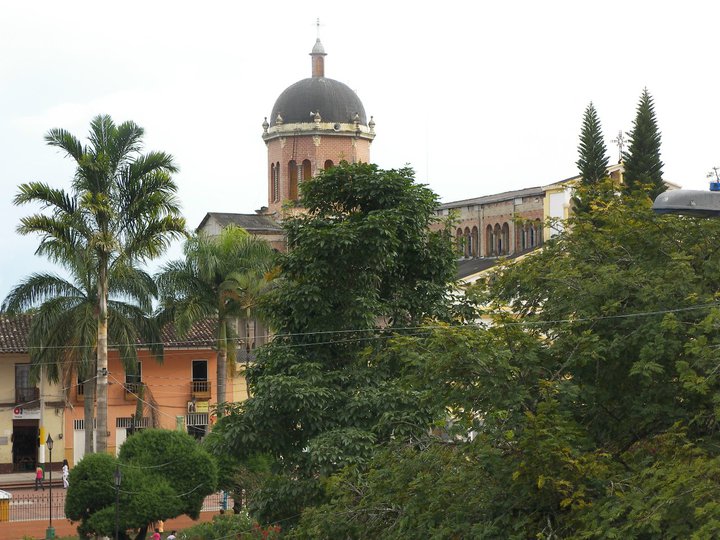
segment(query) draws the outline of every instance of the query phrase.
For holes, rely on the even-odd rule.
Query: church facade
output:
[[[232,224],[245,228],[254,234],[267,240],[279,251],[284,251],[285,245],[281,223],[286,217],[302,211],[299,201],[299,185],[325,169],[341,162],[370,162],[370,149],[375,136],[375,123],[372,116],[368,119],[363,104],[355,92],[343,83],[325,76],[325,50],[318,37],[311,52],[310,76],[287,87],[275,101],[271,113],[262,124],[262,137],[267,147],[267,204],[253,214],[208,213],[198,228],[199,232],[216,236],[224,226]],[[534,250],[559,231],[550,224],[567,218],[571,212],[572,185],[580,178],[576,176],[550,184],[443,203],[436,209],[439,218],[451,217],[459,261],[459,278],[492,266],[499,257],[515,257]],[[622,182],[622,164],[610,166],[609,173],[616,181]]]

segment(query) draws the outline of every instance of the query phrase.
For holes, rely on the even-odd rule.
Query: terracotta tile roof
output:
[[[235,225],[253,233],[263,232],[268,233],[282,233],[283,229],[269,216],[260,214],[244,214],[234,213],[208,212],[195,231],[201,230],[206,223],[213,217],[222,228],[227,227],[229,225]]]
[[[31,316],[27,315],[22,315],[11,317],[4,315],[0,315],[0,353],[28,353],[27,338],[30,328]]]
[[[31,315],[22,315],[11,317],[4,315],[0,315],[0,353],[28,353],[27,337],[29,333],[32,317]],[[211,320],[206,320],[195,325],[186,336],[178,337],[172,325],[166,326],[162,334],[164,346],[170,348],[208,348],[213,346],[216,339],[215,322]]]
[[[216,321],[208,319],[195,324],[191,330],[184,336],[178,338],[173,325],[167,325],[163,330],[162,335],[165,348],[206,348],[214,346],[216,339]]]

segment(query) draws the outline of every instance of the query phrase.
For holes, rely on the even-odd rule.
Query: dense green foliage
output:
[[[578,148],[579,158],[576,163],[581,177],[581,184],[585,186],[584,197],[578,192],[574,198],[574,212],[588,212],[590,208],[590,201],[586,199],[592,196],[596,185],[607,176],[608,162],[607,151],[598,115],[594,105],[590,102],[584,113],[579,145]]]
[[[77,164],[70,191],[54,188],[42,182],[31,182],[20,185],[13,203],[20,205],[33,203],[42,205],[42,212],[22,218],[17,231],[21,234],[37,234],[41,238],[37,253],[62,264],[71,264],[79,252],[88,252],[82,263],[97,289],[94,316],[96,320],[97,378],[97,450],[101,452],[107,449],[107,364],[110,280],[125,269],[161,255],[171,240],[184,234],[185,222],[181,216],[175,194],[178,189],[171,176],[177,170],[171,155],[161,152],[141,153],[144,130],[131,121],[116,125],[108,115],[92,119],[87,146],[64,129],[51,129],[45,137],[47,144],[62,151]]]
[[[127,538],[125,531],[130,529],[139,530],[138,538],[143,538],[149,523],[186,514],[194,518],[198,517],[204,498],[215,490],[218,478],[217,466],[211,456],[189,435],[175,431],[148,429],[135,434],[128,438],[121,448],[118,459],[106,454],[91,454],[82,459],[71,472],[65,508],[66,517],[74,521],[81,521],[78,529],[79,535],[93,534],[113,536],[115,527],[115,507],[116,493],[114,479],[116,468],[120,468],[122,479],[120,490],[120,528],[122,537]]]
[[[217,238],[198,235],[189,238],[184,247],[185,259],[166,263],[156,277],[161,293],[161,303],[158,318],[161,324],[173,322],[180,336],[188,332],[195,323],[208,319],[216,321],[218,358],[217,365],[217,403],[225,402],[225,382],[229,364],[234,369],[237,346],[237,335],[235,328],[237,319],[247,319],[256,316],[256,306],[260,292],[267,286],[275,258],[274,252],[267,242],[251,235],[241,228],[231,226],[224,229]]]
[[[720,523],[720,434],[718,430],[720,377],[720,306],[717,302],[720,222],[653,215],[646,193],[617,196],[609,180],[598,185],[603,194],[594,203],[601,211],[574,219],[569,229],[529,257],[508,263],[468,293],[485,304],[485,316],[493,319],[492,326],[429,328],[427,335],[398,337],[376,362],[398,366],[397,384],[416,395],[419,408],[435,411],[443,404],[450,418],[437,417],[431,434],[412,440],[392,440],[363,463],[351,464],[322,482],[326,502],[307,509],[291,536],[302,538],[643,538],[713,538]]]
[[[627,191],[643,190],[653,199],[667,189],[662,178],[662,169],[663,165],[660,152],[661,136],[657,123],[653,100],[646,87],[642,93],[639,101],[632,131],[630,133],[628,150],[623,155],[625,166],[624,178]]]
[[[218,455],[234,453],[244,460],[262,455],[271,461],[271,473],[253,476],[261,484],[249,497],[254,517],[266,523],[282,520],[283,526],[296,520],[302,509],[322,498],[321,479],[346,466],[366,464],[379,445],[391,439],[404,440],[419,436],[434,416],[427,407],[419,406],[416,392],[398,383],[398,366],[381,361],[389,335],[409,330],[426,318],[449,318],[451,311],[448,283],[454,278],[455,263],[448,231],[430,232],[438,199],[429,189],[414,182],[410,169],[384,171],[371,164],[342,164],[301,185],[302,205],[307,212],[285,220],[290,250],[280,258],[281,273],[263,304],[276,335],[271,344],[259,351],[257,364],[247,373],[253,396],[217,423],[206,444]]]
[[[212,521],[198,524],[192,527],[185,529],[177,535],[178,540],[213,540],[224,539],[245,540],[273,540],[279,538],[281,533],[281,527],[277,526],[262,527],[251,519],[246,513],[234,514],[230,513],[213,517]]]

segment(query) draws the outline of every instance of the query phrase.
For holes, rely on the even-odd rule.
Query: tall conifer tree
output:
[[[574,199],[576,212],[588,212],[590,208],[590,200],[593,196],[594,188],[603,178],[607,176],[608,162],[607,152],[597,112],[592,101],[585,110],[578,149],[580,157],[576,163],[580,172],[583,189],[578,190]]]
[[[642,93],[637,109],[632,131],[629,135],[629,146],[627,151],[623,153],[625,165],[624,177],[626,189],[629,192],[641,189],[646,190],[652,199],[667,189],[662,178],[662,169],[663,165],[660,155],[661,135],[658,128],[655,114],[653,100],[646,87]]]

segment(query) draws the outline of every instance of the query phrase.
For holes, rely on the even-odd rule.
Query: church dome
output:
[[[362,103],[356,93],[343,83],[330,78],[320,77],[313,77],[298,81],[282,92],[276,101],[272,111],[270,125],[294,123],[312,123],[315,114],[319,112],[322,122],[339,123],[352,123],[356,121],[362,125],[367,125],[366,114]]]

